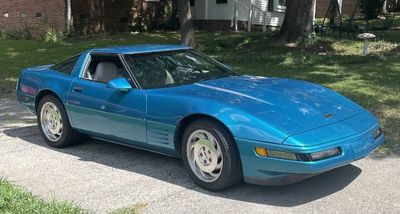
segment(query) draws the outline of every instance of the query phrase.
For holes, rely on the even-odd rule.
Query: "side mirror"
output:
[[[130,83],[129,83],[127,79],[123,78],[117,78],[112,80],[111,80],[107,83],[107,87],[110,88],[117,89],[124,92],[128,92],[132,87]]]

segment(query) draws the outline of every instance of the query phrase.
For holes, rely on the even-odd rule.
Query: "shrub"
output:
[[[20,40],[28,40],[32,39],[32,35],[30,29],[25,25],[20,29],[12,28],[5,26],[0,26],[0,39]]]
[[[54,43],[62,41],[65,37],[64,33],[63,32],[52,27],[48,27],[43,34],[42,37],[45,42],[54,42]]]

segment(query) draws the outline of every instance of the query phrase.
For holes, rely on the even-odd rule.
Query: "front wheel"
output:
[[[182,146],[182,155],[184,163],[189,172],[190,176],[195,183],[205,189],[216,191],[222,190],[230,187],[236,184],[242,180],[242,171],[240,159],[234,140],[230,133],[221,125],[208,120],[199,120],[190,124],[184,132]]]
[[[49,146],[58,148],[68,146],[78,142],[80,139],[80,134],[73,130],[70,124],[65,110],[61,102],[55,97],[51,95],[45,95],[40,101],[38,107],[38,115],[37,119],[40,131],[42,136],[46,142]]]

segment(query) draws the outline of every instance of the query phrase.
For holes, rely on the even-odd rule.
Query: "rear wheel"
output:
[[[221,125],[208,120],[199,120],[190,124],[185,131],[182,141],[182,155],[185,165],[189,172],[190,176],[194,182],[203,188],[214,191],[222,190],[230,187],[236,184],[242,180],[242,171],[240,158],[233,139],[229,132]]]
[[[65,110],[61,102],[55,97],[51,95],[45,95],[40,101],[38,107],[38,115],[37,119],[40,131],[42,136],[46,142],[49,146],[58,148],[68,146],[78,142],[80,139],[80,134],[74,130],[71,127]]]

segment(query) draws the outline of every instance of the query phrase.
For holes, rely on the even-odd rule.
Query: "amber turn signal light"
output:
[[[258,155],[261,156],[265,157],[269,155],[268,154],[267,152],[264,148],[258,147],[256,147],[255,150]]]

